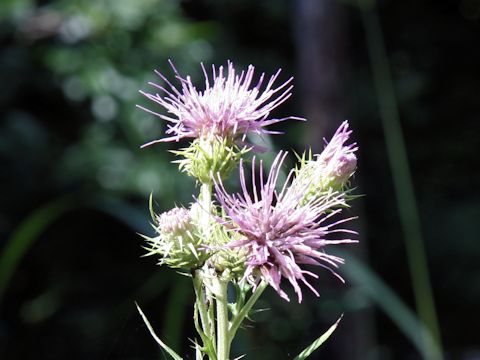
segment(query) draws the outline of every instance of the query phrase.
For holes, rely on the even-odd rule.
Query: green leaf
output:
[[[342,321],[343,313],[334,324],[321,336],[316,340],[309,346],[294,358],[293,360],[302,360],[307,358],[324,343],[330,337],[337,327],[341,319]]]
[[[139,306],[138,303],[135,302],[136,307],[148,329],[151,335],[158,344],[175,360],[183,360],[183,358],[179,356],[176,352],[165,344],[160,339],[155,333],[150,323]]]
[[[294,360],[303,360],[307,358],[309,356],[328,339],[333,332],[334,332],[343,316],[343,313],[338,320],[322,335],[318,338],[309,346],[302,351],[299,355],[294,358]]]

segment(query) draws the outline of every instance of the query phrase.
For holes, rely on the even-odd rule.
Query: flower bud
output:
[[[315,165],[317,168],[317,172],[322,181],[322,186],[325,188],[332,188],[339,191],[343,189],[346,183],[356,170],[357,159],[355,154],[345,147],[342,147],[329,157],[325,157],[322,152],[318,158]]]
[[[357,161],[356,155],[353,153],[347,153],[341,155],[338,159],[335,167],[333,173],[338,180],[343,183],[350,178],[356,169]]]
[[[161,256],[160,265],[165,264],[173,268],[192,269],[202,266],[208,256],[202,246],[202,239],[197,229],[195,222],[192,217],[189,209],[175,207],[171,210],[155,216],[155,230],[159,236],[152,238],[145,237],[149,245],[148,249],[149,251],[148,255],[152,255],[157,254]]]
[[[355,143],[348,145],[344,145],[348,140],[351,133],[348,129],[348,123],[346,120],[338,129],[330,142],[326,146],[320,155],[315,155],[316,159],[314,160],[310,153],[309,159],[305,154],[300,160],[300,165],[296,170],[296,177],[292,184],[300,192],[305,194],[300,203],[303,205],[313,199],[318,198],[324,194],[334,192],[339,194],[346,193],[349,178],[353,175],[356,169],[357,159],[355,152],[357,148]]]
[[[194,229],[191,223],[190,212],[184,208],[180,208],[176,207],[169,211],[161,214],[157,216],[158,228],[160,233],[174,235],[180,235]]]

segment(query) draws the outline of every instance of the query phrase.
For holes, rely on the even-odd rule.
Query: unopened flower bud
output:
[[[328,192],[344,193],[349,179],[356,170],[357,160],[355,152],[357,150],[356,143],[345,145],[348,140],[351,133],[348,129],[348,122],[346,121],[341,124],[332,139],[326,146],[322,153],[313,158],[306,159],[306,155],[302,157],[300,166],[296,172],[296,177],[292,185],[305,194],[301,202],[303,204]]]
[[[173,268],[192,269],[202,266],[208,256],[203,248],[202,239],[197,229],[195,222],[192,218],[190,210],[176,207],[155,217],[156,222],[155,227],[158,236],[151,238],[145,237],[149,245],[148,249],[149,251],[148,255],[152,255],[157,254],[161,256],[160,264],[165,264]]]
[[[324,153],[320,154],[318,158],[315,162],[315,166],[317,167],[317,173],[322,183],[322,188],[332,188],[335,190],[342,190],[347,181],[353,174],[356,168],[357,160],[356,156],[350,148],[344,146],[337,148],[333,154],[327,158],[323,156]]]
[[[159,233],[175,235],[179,235],[193,229],[191,222],[190,211],[184,208],[180,208],[176,207],[171,210],[161,214],[157,216],[158,226]]]
[[[349,179],[356,169],[357,161],[356,155],[353,153],[347,153],[345,154],[341,154],[338,158],[332,170],[332,174],[336,179],[338,183],[343,184]]]

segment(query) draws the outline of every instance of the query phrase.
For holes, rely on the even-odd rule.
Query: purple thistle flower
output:
[[[344,219],[328,224],[329,219],[343,210],[337,206],[345,204],[343,198],[335,194],[311,200],[301,207],[299,203],[304,194],[305,189],[288,186],[294,172],[290,172],[284,185],[279,193],[275,188],[281,166],[287,154],[280,152],[273,163],[266,182],[263,178],[263,165],[260,161],[260,188],[258,189],[254,173],[255,169],[255,158],[252,164],[252,174],[253,197],[248,193],[243,163],[240,166],[240,178],[242,193],[230,195],[226,191],[221,181],[215,183],[217,198],[229,218],[233,223],[233,228],[241,237],[227,244],[228,247],[243,247],[247,252],[246,271],[243,279],[263,278],[278,292],[281,297],[289,301],[287,294],[281,288],[282,277],[287,279],[293,287],[298,297],[298,301],[302,302],[302,293],[299,283],[303,283],[318,296],[319,294],[307,280],[306,276],[317,278],[316,274],[302,268],[301,264],[317,265],[327,269],[343,281],[335,270],[344,259],[325,253],[324,248],[328,245],[357,242],[351,239],[329,240],[327,236],[333,233],[357,233],[344,229],[337,229],[335,226],[351,219]]]
[[[318,157],[319,162],[324,166],[323,171],[329,174],[339,182],[342,183],[348,179],[356,169],[357,161],[355,153],[358,149],[357,144],[353,143],[346,145],[345,144],[349,139],[352,132],[349,128],[348,121],[344,121],[336,131],[330,142],[325,141],[326,145],[323,151]]]
[[[274,83],[277,79],[281,70],[277,71],[270,79],[263,90],[261,90],[264,78],[263,72],[256,85],[251,87],[254,75],[254,66],[249,65],[247,70],[236,73],[233,63],[229,61],[225,73],[223,65],[217,68],[212,64],[212,84],[203,64],[201,64],[205,79],[205,90],[199,92],[192,82],[190,75],[183,79],[171,61],[169,62],[181,86],[178,90],[161,72],[155,71],[167,85],[163,86],[152,82],[148,83],[159,90],[164,94],[140,92],[148,98],[165,108],[170,115],[163,115],[140,106],[144,110],[161,118],[169,123],[166,133],[171,136],[149,142],[141,147],[148,146],[158,142],[177,141],[183,138],[209,138],[213,136],[230,139],[234,141],[240,139],[244,142],[247,132],[255,132],[261,134],[277,134],[278,132],[266,130],[266,126],[288,119],[305,120],[297,117],[276,118],[268,119],[270,112],[290,97],[293,86],[291,82],[293,78],[289,79],[281,85],[274,87]]]

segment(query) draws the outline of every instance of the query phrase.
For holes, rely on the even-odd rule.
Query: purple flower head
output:
[[[279,132],[265,130],[266,126],[288,119],[304,119],[293,117],[269,119],[270,112],[290,97],[293,86],[291,84],[292,78],[275,88],[274,84],[280,73],[280,69],[272,76],[262,90],[264,74],[262,73],[256,85],[252,86],[254,75],[254,67],[250,64],[247,70],[236,73],[233,63],[229,61],[226,69],[221,65],[218,69],[212,64],[212,74],[211,79],[202,63],[205,80],[205,89],[201,91],[197,90],[189,76],[183,79],[170,60],[171,66],[180,85],[178,89],[160,72],[156,72],[166,84],[165,86],[150,82],[149,84],[160,90],[161,94],[157,93],[149,93],[141,91],[143,95],[165,108],[170,115],[163,115],[139,106],[141,108],[169,122],[166,132],[168,137],[152,141],[142,146],[143,147],[159,142],[178,141],[183,138],[209,138],[213,136],[229,139],[233,141],[240,139],[244,141],[248,132],[255,132],[261,134],[274,134]]]
[[[349,139],[352,132],[349,128],[348,121],[344,121],[337,130],[330,142],[326,142],[326,146],[322,152],[318,157],[319,162],[324,166],[323,171],[328,174],[339,182],[342,183],[348,179],[356,169],[357,161],[355,151],[358,150],[356,143],[352,143],[348,145],[344,145]]]
[[[240,170],[241,194],[228,194],[220,180],[215,185],[217,198],[233,225],[234,231],[238,232],[239,238],[226,245],[230,247],[241,247],[246,249],[247,257],[244,279],[264,279],[277,291],[282,298],[289,300],[288,296],[281,288],[281,278],[286,278],[294,288],[300,303],[303,298],[299,283],[303,283],[318,296],[318,291],[307,281],[306,276],[317,278],[315,274],[301,267],[303,265],[317,265],[327,269],[343,281],[335,270],[344,259],[326,253],[324,249],[327,245],[356,242],[348,238],[337,240],[328,240],[327,235],[334,233],[356,233],[349,230],[336,228],[337,225],[351,219],[345,219],[328,224],[331,217],[343,210],[337,206],[344,204],[342,198],[335,195],[327,196],[310,201],[301,207],[299,203],[305,189],[288,186],[294,172],[290,172],[282,189],[278,192],[275,188],[282,164],[287,154],[280,152],[273,163],[267,179],[263,179],[263,165],[260,161],[260,180],[259,189],[255,177],[255,158],[252,164],[252,177],[253,197],[247,190],[244,168],[241,162]]]
[[[178,235],[186,232],[192,230],[192,220],[190,215],[190,211],[184,208],[176,207],[172,209],[157,216],[158,228],[161,233]]]

